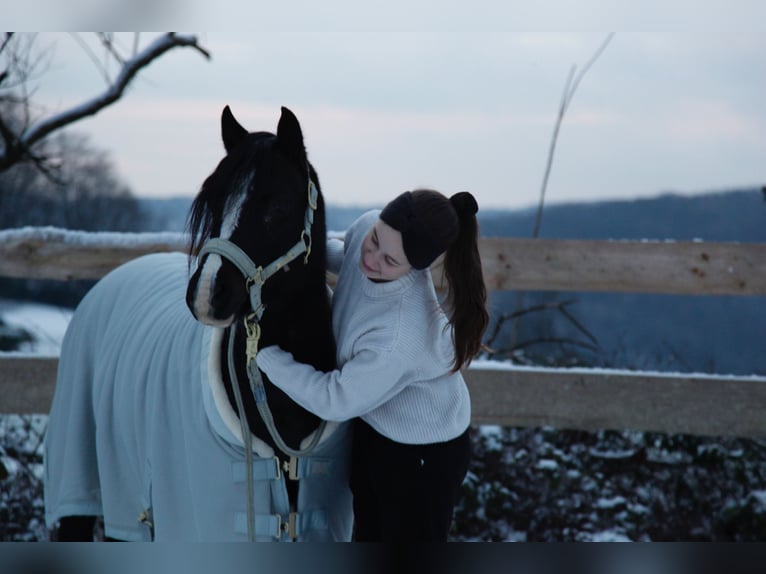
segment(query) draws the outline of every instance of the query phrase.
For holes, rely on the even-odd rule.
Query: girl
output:
[[[333,321],[340,369],[326,373],[294,361],[291,355],[274,346],[261,349],[256,362],[269,379],[305,408],[328,420],[341,421],[356,417],[351,476],[355,522],[354,541],[394,542],[446,541],[458,495],[470,458],[469,424],[471,415],[469,394],[460,371],[479,350],[488,319],[485,288],[478,249],[477,203],[472,195],[465,191],[448,198],[434,190],[418,190],[401,194],[380,211],[367,212],[350,226],[343,241],[328,241],[328,267],[339,274],[333,301]],[[446,316],[437,298],[429,267],[442,252],[449,287]]]

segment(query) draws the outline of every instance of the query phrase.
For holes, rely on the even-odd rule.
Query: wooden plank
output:
[[[177,233],[143,233],[79,232],[54,228],[20,228],[0,232],[0,276],[36,279],[68,280],[73,279],[98,279],[119,265],[137,257],[153,252],[186,251],[187,247],[184,235]]]
[[[471,393],[474,425],[489,424],[526,427],[550,426],[555,428],[585,430],[622,429],[718,436],[766,437],[766,377],[673,376],[656,373],[631,373],[610,371],[517,368],[513,369],[471,368],[464,372]],[[0,362],[0,413],[48,413],[55,384],[57,358],[1,357]]]
[[[496,238],[480,238],[480,249],[488,290],[544,290],[659,293],[707,295],[766,295],[766,244],[683,242],[653,242]],[[48,228],[42,230],[29,228],[0,232],[0,276],[66,280],[98,278],[121,263],[149,252],[184,251],[187,245],[182,234],[119,234],[74,232]],[[443,289],[444,283],[441,263],[433,265],[434,278],[438,288]]]
[[[563,429],[596,430],[605,429],[631,429],[657,432],[720,436],[766,437],[766,377],[720,377],[701,375],[677,376],[654,373],[553,369],[532,369],[500,370],[472,368],[465,372],[472,398],[474,423],[529,427],[548,426]]]
[[[10,413],[23,414],[48,413],[54,393],[58,361],[57,357],[26,357],[4,356],[0,358],[0,414]]]
[[[542,290],[567,291],[630,292],[712,295],[766,295],[766,244],[686,242],[658,242],[482,238],[480,250],[488,290]]]

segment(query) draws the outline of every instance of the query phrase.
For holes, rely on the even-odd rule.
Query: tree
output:
[[[118,176],[109,157],[105,152],[94,147],[85,135],[63,131],[50,136],[46,146],[60,161],[55,178],[48,177],[32,162],[21,162],[0,173],[0,229],[27,226],[51,226],[88,231],[141,231],[150,214],[144,213],[140,203]],[[27,299],[74,307],[92,284],[86,281],[46,281],[0,277],[0,298]],[[11,333],[17,343],[23,339]],[[0,345],[3,329],[0,324]],[[7,345],[14,344],[8,339]]]
[[[119,178],[107,153],[94,147],[86,135],[78,133],[60,132],[51,136],[46,144],[47,149],[60,160],[56,179],[47,177],[31,162],[22,162],[0,173],[0,229],[25,226],[51,226],[88,231],[139,231],[139,225],[145,218],[141,216],[139,204],[128,187]]]
[[[199,45],[196,36],[168,33],[160,36],[143,48],[139,47],[140,36],[136,32],[133,45],[127,56],[115,41],[114,35],[110,33],[97,33],[107,60],[118,65],[119,71],[113,78],[102,68],[108,85],[103,92],[82,103],[62,112],[38,118],[31,97],[34,91],[31,82],[35,77],[44,61],[44,56],[37,53],[35,49],[36,36],[31,34],[17,34],[8,32],[0,40],[0,173],[20,163],[31,163],[49,177],[56,178],[60,163],[47,145],[51,135],[65,127],[71,125],[84,118],[95,114],[118,101],[132,81],[143,69],[172,49],[180,47],[191,47],[209,59],[209,52]]]

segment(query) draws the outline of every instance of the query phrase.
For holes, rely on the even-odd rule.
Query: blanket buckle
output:
[[[299,479],[298,472],[298,458],[294,456],[290,456],[290,459],[282,463],[282,469],[287,478],[294,481]]]
[[[285,534],[291,539],[295,540],[298,536],[298,530],[297,526],[298,512],[290,512],[287,521],[282,521],[280,515],[276,515],[279,517],[279,522],[281,533]]]

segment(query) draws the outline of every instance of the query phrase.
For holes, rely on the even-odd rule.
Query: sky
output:
[[[310,160],[317,170],[326,201],[335,205],[380,206],[404,190],[428,186],[449,194],[470,190],[483,207],[517,209],[537,205],[565,82],[572,70],[579,74],[609,36],[609,27],[581,25],[538,32],[484,25],[448,26],[446,18],[457,14],[442,14],[438,25],[415,27],[382,22],[365,26],[336,26],[193,32],[212,56],[209,61],[190,48],[176,48],[144,70],[121,101],[73,128],[90,136],[92,144],[109,152],[119,174],[136,195],[152,197],[193,196],[221,158],[220,115],[225,104],[250,131],[275,131],[282,105],[289,107],[300,120]],[[639,32],[620,21],[605,49],[581,78],[561,125],[546,194],[546,203],[649,197],[669,192],[689,194],[766,185],[766,37],[752,19],[740,15],[718,26],[721,12],[700,13],[694,30],[672,25]],[[82,46],[89,34],[42,33],[37,42],[49,48],[46,71],[35,79],[35,101],[51,114],[90,99],[105,89],[105,77]],[[747,3],[749,8],[766,17],[762,3]],[[139,45],[146,45],[155,35],[143,33]],[[699,11],[702,4],[685,2],[687,8]],[[119,35],[130,47],[133,34]]]

